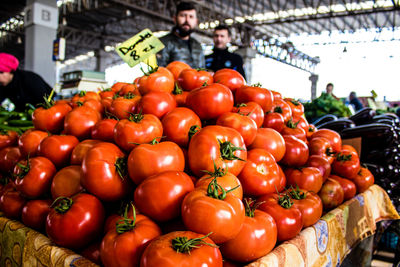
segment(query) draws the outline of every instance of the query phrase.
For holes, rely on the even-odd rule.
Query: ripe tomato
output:
[[[12,146],[16,144],[18,140],[18,133],[15,131],[0,129],[0,149],[4,148],[5,147]]]
[[[355,177],[358,173],[360,169],[360,161],[357,155],[356,157],[352,152],[346,151],[341,151],[341,152],[337,154],[334,161],[332,165],[332,171],[336,174],[345,178],[351,179]]]
[[[173,91],[172,90],[172,94],[176,102],[176,105],[179,107],[185,107],[186,105],[186,100],[189,93],[188,91],[183,91],[176,83],[176,85]]]
[[[57,200],[52,204],[52,208],[47,217],[46,224],[46,232],[48,237],[56,244],[60,246],[72,249],[76,249],[84,247],[98,237],[101,232],[105,214],[105,212],[101,202],[94,196],[86,193],[82,193],[70,198],[61,198]]]
[[[304,113],[304,106],[297,100],[295,100],[291,98],[284,98],[284,101],[289,104],[290,107],[292,111],[292,116],[295,117],[299,117],[303,115]]]
[[[166,171],[146,178],[137,188],[134,193],[134,201],[138,209],[144,214],[150,217],[151,219],[162,222],[171,220],[180,216],[182,202],[185,196],[190,192],[194,190],[194,186],[190,177],[185,173],[181,171]]]
[[[127,94],[122,97],[118,97],[113,100],[109,109],[109,111],[119,119],[127,119],[130,115],[132,113],[136,110],[136,107],[141,99],[141,96],[131,94]]]
[[[277,226],[277,237],[278,241],[283,241],[288,240],[294,238],[298,234],[299,234],[303,226],[302,216],[301,211],[297,208],[293,206],[293,202],[287,194],[283,195],[274,193],[264,195],[257,199],[259,203],[263,202],[259,207],[259,209],[267,213],[273,217]]]
[[[91,99],[100,101],[101,99],[100,95],[95,92],[89,91],[80,91],[80,92],[74,95],[71,100],[71,103],[74,105],[79,102],[83,103],[87,100]]]
[[[327,139],[331,144],[334,153],[335,152],[339,152],[341,149],[342,145],[342,141],[340,135],[336,132],[332,130],[328,129],[321,129],[317,131],[311,136],[311,140],[314,138],[319,137],[323,137]]]
[[[115,126],[118,122],[118,120],[110,118],[106,118],[101,120],[93,127],[91,131],[91,135],[92,139],[99,140],[106,142],[114,142],[114,130]]]
[[[309,147],[310,155],[317,155],[326,158],[330,164],[333,164],[335,152],[333,152],[333,149],[331,144],[328,139],[327,139],[323,137],[313,137],[309,142]]]
[[[186,228],[197,233],[201,233],[203,234],[212,232],[210,238],[217,244],[225,242],[235,237],[239,232],[242,226],[245,215],[244,206],[240,199],[234,196],[227,194],[225,190],[217,185],[215,177],[214,180],[210,183],[209,190],[197,189],[187,194],[183,201],[182,206],[181,215]]]
[[[247,160],[245,165],[238,177],[243,187],[243,190],[246,195],[256,196],[260,196],[266,194],[276,192],[276,190],[283,190],[280,187],[281,180],[279,168],[274,158],[271,153],[264,149],[256,148],[248,151]]]
[[[277,227],[275,221],[272,216],[267,213],[249,206],[247,203],[245,220],[239,234],[234,238],[222,244],[220,249],[224,257],[240,262],[250,262],[263,256],[270,252],[275,246],[277,239]]]
[[[187,108],[183,107],[178,107],[173,110],[164,116],[162,120],[163,130],[163,135],[166,136],[166,140],[174,142],[181,147],[187,148],[192,135],[196,132],[201,129],[201,122],[199,117],[191,110]]]
[[[297,123],[297,127],[301,128],[305,131],[306,135],[309,130],[309,124],[305,118],[304,116],[296,117],[294,115],[293,119],[294,123]]]
[[[170,93],[173,91],[174,87],[174,77],[172,73],[166,68],[162,67],[158,67],[156,70],[141,77],[138,82],[138,87],[141,94],[142,95],[144,95],[151,91],[164,92]]]
[[[342,203],[344,199],[344,191],[342,187],[338,181],[334,179],[328,177],[318,194],[320,197],[322,201],[324,210],[328,211],[335,208],[341,204],[343,204]]]
[[[65,103],[56,104],[54,105],[50,103],[44,107],[40,107],[35,109],[32,115],[32,121],[35,129],[47,132],[54,133],[58,133],[63,129],[64,121],[65,116],[72,110],[71,106]]]
[[[158,140],[162,137],[163,129],[161,122],[157,117],[151,114],[135,114],[126,119],[120,120],[116,125],[114,129],[114,140],[117,145],[126,151],[130,151],[139,144],[148,143],[157,138]]]
[[[310,155],[306,165],[309,167],[314,167],[318,168],[321,173],[323,178],[323,182],[325,182],[326,178],[330,175],[331,171],[331,165],[328,160],[324,157],[319,155]]]
[[[138,96],[140,96],[141,95],[139,90],[137,86],[138,85],[134,83],[132,84],[129,83],[125,85],[121,87],[121,88],[118,92],[119,95],[124,96],[128,94],[132,94]]]
[[[16,177],[15,182],[16,189],[28,198],[37,198],[48,192],[50,188],[51,182],[53,177],[56,172],[56,169],[54,165],[49,159],[40,156],[31,158],[18,162],[14,169],[13,175]]]
[[[165,67],[173,74],[175,82],[177,80],[181,72],[186,69],[190,69],[191,67],[187,64],[183,62],[179,61],[174,61],[170,63]]]
[[[89,99],[88,99],[83,102],[72,103],[72,105],[73,109],[80,106],[83,106],[91,108],[97,111],[101,114],[105,113],[104,112],[104,107],[101,100]]]
[[[219,125],[229,127],[234,129],[238,131],[241,135],[242,136],[246,146],[250,145],[254,140],[256,138],[257,132],[257,126],[254,120],[249,117],[249,116],[238,113],[226,112],[218,117],[217,122],[216,120],[216,125]]]
[[[267,89],[256,86],[248,86],[244,85],[236,90],[235,99],[235,103],[244,103],[252,101],[257,103],[261,106],[264,111],[264,112],[271,111],[274,99],[273,98],[273,94]]]
[[[13,172],[14,167],[21,159],[22,158],[20,150],[18,147],[6,147],[0,150],[0,171],[4,173],[9,173]]]
[[[263,127],[266,128],[271,128],[279,132],[280,132],[283,130],[284,126],[285,125],[283,116],[279,113],[273,112],[269,112],[268,114],[267,112],[264,118]]]
[[[230,89],[223,85],[215,83],[210,85],[192,90],[188,95],[186,101],[186,105],[191,109],[203,120],[211,119],[215,119],[224,113],[232,110],[234,102],[233,95]]]
[[[317,130],[318,129],[314,126],[316,125],[310,124],[309,123],[308,131],[307,129],[306,134],[307,140],[310,140],[312,136]]]
[[[167,171],[183,171],[185,166],[185,160],[184,155],[180,147],[176,144],[169,141],[159,143],[157,142],[150,144],[140,144],[131,151],[128,158],[127,164],[129,176],[136,185],[138,185],[148,177]]]
[[[114,97],[115,93],[111,88],[108,88],[104,89],[99,92],[99,97],[100,95],[101,100],[109,98],[113,99],[112,98]]]
[[[348,179],[335,175],[328,176],[338,181],[342,187],[344,192],[344,201],[348,200],[352,198],[356,195],[357,189],[355,183]]]
[[[52,200],[49,199],[45,200],[38,199],[36,200],[31,200],[26,203],[22,210],[22,223],[29,227],[37,230],[41,230],[45,228],[46,218],[48,214],[50,211],[50,205],[52,204]]]
[[[43,139],[38,148],[38,155],[45,157],[53,162],[54,165],[58,168],[63,167],[69,165],[72,152],[74,148],[78,145],[79,141],[75,136],[69,135],[52,135]]]
[[[301,168],[287,168],[285,171],[285,175],[287,180],[287,184],[293,186],[295,189],[298,185],[299,188],[304,190],[313,192],[318,193],[322,186],[323,182],[323,178],[321,173],[318,168],[312,167],[303,167]]]
[[[351,179],[355,184],[357,188],[357,192],[360,193],[362,193],[367,190],[370,186],[374,184],[374,177],[373,175],[367,168],[361,167],[359,171],[356,176]]]
[[[213,83],[213,76],[210,72],[203,70],[190,69],[186,69],[182,70],[177,80],[179,85],[183,90],[187,91],[191,91],[197,88],[201,87],[205,85],[209,85]]]
[[[356,157],[359,157],[357,150],[352,146],[350,145],[342,145],[342,149],[340,150],[345,151],[352,152],[350,153]]]
[[[21,216],[24,205],[25,207],[26,200],[21,194],[19,191],[11,190],[6,190],[0,199],[0,205],[4,214],[7,218],[13,219],[17,219],[18,220]]]
[[[58,171],[54,176],[52,180],[51,187],[51,194],[53,199],[60,197],[70,197],[78,193],[83,191],[83,188],[81,184],[81,180],[83,176],[82,170],[81,166],[77,165],[72,165],[64,168]]]
[[[305,142],[293,136],[285,135],[283,137],[285,141],[286,150],[284,156],[280,162],[284,164],[285,165],[292,167],[298,167],[302,166],[307,162],[309,155],[309,150]]]
[[[274,101],[276,99],[282,99],[282,94],[276,91],[272,90],[271,91],[274,97]]]
[[[83,160],[82,165],[83,177],[81,180],[83,187],[103,201],[114,201],[119,200],[125,196],[130,190],[130,181],[127,176],[126,167],[126,158],[123,152],[114,144],[105,142],[100,143],[95,145],[88,151]]]
[[[284,124],[283,128],[280,133],[283,135],[288,135],[293,136],[305,142],[307,141],[306,137],[306,133],[304,129],[300,128],[298,125],[298,123],[295,123],[292,119],[288,119],[290,120],[285,123],[287,124]]]
[[[283,117],[285,122],[287,122],[291,117],[292,119],[292,112],[291,108],[288,103],[281,98],[276,99],[274,98],[272,110],[273,112],[281,114]]]
[[[129,83],[123,82],[118,82],[114,84],[113,84],[111,88],[112,91],[115,92],[119,92],[123,86],[124,86]]]
[[[97,122],[101,120],[101,116],[99,112],[91,108],[83,106],[75,108],[69,112],[65,118],[64,122],[64,126],[65,134],[69,135],[73,135],[79,139],[85,139],[90,138],[91,130]]]
[[[160,119],[166,114],[172,110],[176,108],[176,101],[171,93],[163,92],[150,92],[141,98],[138,104],[137,110],[140,110],[144,114],[152,114]]]
[[[245,80],[243,76],[237,71],[232,69],[225,68],[219,70],[215,72],[213,77],[215,83],[219,83],[224,85],[228,87],[232,92],[234,92],[239,88],[241,88],[244,84],[245,86]]]
[[[243,139],[239,133],[234,129],[222,126],[211,125],[201,129],[200,131],[193,136],[189,144],[188,156],[190,169],[197,177],[203,176],[205,170],[210,172],[214,171],[214,166],[220,167],[227,170],[236,176],[240,173],[244,166],[247,156],[246,146],[245,145]]]
[[[35,130],[29,130],[27,131],[21,135],[18,141],[18,145],[20,149],[21,154],[25,157],[29,155],[31,157],[33,157],[37,155],[39,145],[43,139],[47,137],[48,133],[43,131]]]
[[[72,151],[71,155],[70,164],[73,165],[81,165],[84,157],[89,150],[90,149],[96,144],[97,144],[101,142],[100,140],[94,140],[88,139],[81,142],[77,145],[75,147]]]
[[[246,102],[248,103],[243,103],[237,104],[234,108],[233,106],[232,112],[241,114],[246,115],[253,119],[256,123],[259,129],[262,125],[264,121],[264,112],[260,105],[255,102]]]
[[[278,162],[282,159],[285,154],[286,149],[285,144],[284,138],[275,130],[271,128],[260,128],[257,130],[257,134],[255,139],[251,145],[250,144],[249,149],[260,148],[264,149],[271,153],[275,159],[276,162]]]
[[[314,224],[320,219],[323,211],[323,205],[321,199],[317,193],[296,188],[291,188],[293,189],[288,190],[288,195],[292,198],[293,202],[293,206],[299,209],[302,214],[303,223],[303,227],[305,228]]]
[[[153,240],[144,251],[140,263],[140,267],[153,267],[157,266],[170,267],[198,266],[219,267],[223,267],[223,261],[221,253],[219,249],[209,237],[190,231],[176,231],[161,236]]]

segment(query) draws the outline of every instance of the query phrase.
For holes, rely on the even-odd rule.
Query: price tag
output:
[[[149,29],[145,29],[129,39],[117,47],[116,50],[120,57],[131,67],[143,62],[155,68],[157,65],[155,54],[165,47],[164,46],[163,43],[156,37],[153,34]]]

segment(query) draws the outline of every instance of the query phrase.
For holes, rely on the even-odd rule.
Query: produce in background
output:
[[[312,122],[321,117],[327,114],[332,114],[338,117],[350,117],[351,113],[348,107],[341,101],[336,99],[330,94],[323,92],[320,97],[316,98],[312,102],[308,103],[304,103],[305,115],[308,121]]]

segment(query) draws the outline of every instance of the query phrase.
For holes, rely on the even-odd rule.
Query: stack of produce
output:
[[[305,110],[305,115],[307,119],[311,122],[313,122],[317,119],[325,115],[329,114],[334,115],[338,117],[347,117],[351,115],[351,111],[342,101],[335,98],[330,94],[323,92],[320,97],[316,98],[311,102],[304,104]]]
[[[238,72],[228,69],[219,70],[214,74],[193,69],[181,62],[173,62],[165,68],[161,67],[148,73],[132,84],[116,83],[109,89],[98,93],[82,92],[70,100],[48,101],[44,107],[36,109],[32,115],[34,127],[19,136],[11,131],[1,134],[0,169],[5,184],[1,189],[0,208],[8,218],[21,219],[24,224],[46,234],[55,244],[72,249],[105,266],[200,266],[207,265],[222,266],[222,261],[247,263],[267,254],[279,243],[294,237],[304,228],[316,223],[324,212],[336,207],[359,192],[365,191],[373,182],[367,170],[361,167],[357,152],[351,146],[343,146],[339,133],[328,129],[317,130],[305,120],[303,105],[294,99],[282,97],[279,93],[257,86],[248,86]]]

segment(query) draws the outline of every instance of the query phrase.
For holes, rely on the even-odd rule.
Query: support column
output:
[[[40,75],[49,85],[53,87],[56,81],[56,66],[54,61],[52,61],[53,47],[53,42],[56,38],[58,25],[58,14],[57,1],[51,0],[27,0],[27,6],[25,10],[25,70],[30,70]]]
[[[252,84],[252,59],[256,57],[257,52],[253,49],[249,47],[245,47],[237,50],[234,52],[242,56],[244,64],[243,67],[245,72],[247,85],[248,84]]]
[[[107,66],[107,53],[103,50],[105,49],[101,48],[95,51],[96,63],[96,68],[95,70],[99,72],[105,72],[105,70]]]
[[[311,100],[314,100],[316,97],[316,92],[318,77],[319,76],[315,74],[311,74],[311,77],[310,75],[309,79],[311,82]]]

